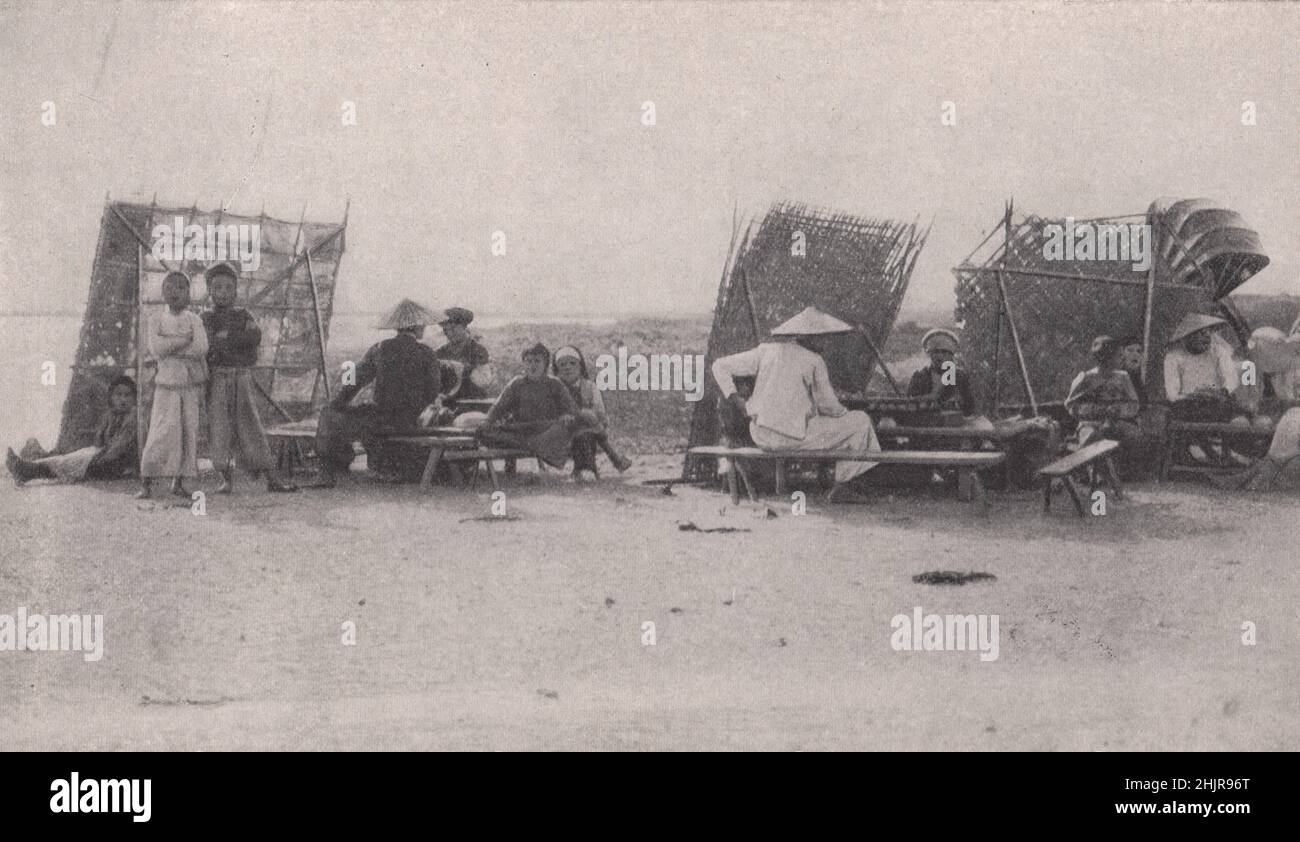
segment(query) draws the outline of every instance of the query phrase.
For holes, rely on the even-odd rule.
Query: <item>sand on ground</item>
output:
[[[881,494],[871,506],[828,507],[812,492],[802,517],[785,500],[735,507],[717,490],[677,485],[670,496],[639,481],[679,474],[680,456],[643,456],[629,475],[581,485],[525,467],[504,485],[508,518],[493,518],[490,490],[382,485],[356,475],[334,490],[273,496],[246,481],[231,498],[208,494],[204,516],[183,505],[137,503],[130,483],[0,488],[0,612],[103,614],[104,658],[89,664],[76,652],[0,651],[0,749],[999,749],[1300,749],[1300,625],[1295,608],[1300,522],[1294,497],[1225,495],[1192,485],[1138,486],[1101,516],[1079,520],[1067,508],[1044,517],[1035,493],[996,495],[987,516],[939,490]],[[984,662],[977,652],[894,651],[890,622],[920,606],[927,613],[998,615],[999,658]],[[915,584],[914,574],[937,569],[989,572],[997,579],[958,587]],[[681,531],[685,523],[745,530],[725,533]],[[1254,623],[1256,644],[1243,644],[1245,622]],[[355,624],[355,645],[345,644],[347,623]]]

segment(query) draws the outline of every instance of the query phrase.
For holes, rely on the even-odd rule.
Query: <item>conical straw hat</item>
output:
[[[1189,313],[1180,321],[1166,342],[1171,344],[1203,329],[1228,324],[1225,320],[1217,317],[1193,313]]]
[[[409,299],[403,298],[376,327],[380,329],[386,329],[399,330],[405,328],[435,324],[441,322],[444,318],[443,314],[433,311]]]
[[[853,331],[852,326],[814,307],[809,306],[792,318],[772,330],[771,335],[792,335],[799,336],[840,333]]]

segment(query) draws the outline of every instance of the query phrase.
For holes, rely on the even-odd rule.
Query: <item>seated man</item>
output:
[[[426,325],[438,321],[440,317],[426,308],[404,298],[377,327],[397,331],[396,336],[371,346],[356,369],[354,382],[344,385],[327,405],[322,408],[316,446],[321,465],[321,475],[315,487],[332,487],[336,470],[347,470],[354,457],[352,443],[359,438],[365,446],[369,468],[383,476],[389,476],[392,466],[385,461],[383,436],[418,432],[420,413],[437,399],[440,391],[440,369],[433,350],[420,342]],[[373,381],[373,404],[350,405],[356,394]]]
[[[755,444],[764,449],[844,450],[858,454],[881,450],[870,418],[862,411],[847,411],[832,389],[828,369],[822,356],[828,335],[852,331],[849,325],[810,306],[801,313],[771,331],[774,341],[762,343],[752,350],[717,359],[711,367],[724,399],[732,401],[740,413],[750,419],[750,431]],[[829,499],[834,502],[866,502],[850,483],[878,464],[870,461],[841,461],[836,464],[834,486]],[[756,376],[753,396],[747,401],[738,394],[734,380],[737,376]]]
[[[1127,372],[1123,369],[1124,349],[1118,340],[1105,335],[1096,337],[1091,346],[1091,354],[1097,366],[1079,373],[1072,383],[1064,407],[1079,421],[1078,438],[1080,445],[1105,438],[1120,442],[1120,460],[1122,465],[1130,465],[1143,454],[1141,431],[1136,422],[1140,409],[1140,401]]]
[[[136,384],[130,376],[120,375],[110,383],[109,407],[102,417],[92,445],[64,454],[46,453],[34,439],[29,441],[21,456],[8,449],[6,459],[8,470],[18,486],[32,479],[46,478],[69,482],[91,479],[115,480],[133,476],[137,473],[138,456],[136,405]]]
[[[949,330],[938,328],[926,333],[922,339],[922,350],[930,357],[930,365],[915,372],[909,382],[908,395],[912,397],[933,397],[941,411],[950,412],[959,411],[965,420],[971,420],[975,415],[975,401],[969,375],[957,366],[956,355],[959,345],[957,336]]]
[[[486,443],[504,447],[528,450],[548,464],[562,469],[570,456],[573,434],[582,424],[578,417],[579,409],[567,387],[559,380],[546,374],[552,361],[549,349],[539,342],[523,352],[524,374],[513,379],[505,388],[479,430],[479,438]]]
[[[1238,412],[1232,395],[1240,382],[1237,371],[1227,347],[1215,344],[1213,332],[1227,322],[1220,318],[1192,313],[1184,317],[1171,334],[1164,362],[1164,379],[1171,417],[1176,420],[1216,422],[1227,422]]]
[[[481,398],[486,395],[486,387],[492,383],[493,374],[487,349],[471,335],[468,328],[474,317],[471,311],[457,306],[446,310],[446,317],[440,322],[440,326],[448,341],[434,352],[440,360],[456,362],[461,365],[461,385],[451,399],[470,399]]]

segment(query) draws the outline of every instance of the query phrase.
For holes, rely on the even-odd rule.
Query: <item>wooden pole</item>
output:
[[[1038,405],[1032,387],[1018,334],[1017,327],[1012,313],[1009,308],[1003,275],[999,270],[997,275],[999,290],[1005,312],[1006,318],[1027,396],[1034,415],[1038,416]]]
[[[896,396],[903,396],[904,394],[888,368],[885,364],[883,356],[868,332],[864,325],[858,324],[858,331],[863,337],[874,356],[876,364],[884,374],[892,389]]]
[[[1005,237],[1003,253],[997,276],[1001,309],[1005,315],[1023,382],[1030,405],[1034,415],[1038,416],[1038,406],[1032,387],[1018,334],[1018,330],[1009,305],[1004,276],[1002,270],[1009,252],[1012,233],[1012,219],[1014,203],[1013,197],[1007,202],[1004,220]]]
[[[325,343],[323,333],[323,321],[319,302],[318,289],[310,254],[307,253],[306,264],[310,281],[317,334],[322,377],[327,401],[331,399],[331,391],[328,376],[328,370],[326,360]]]
[[[1153,257],[1148,273],[1143,326],[1143,341],[1141,378],[1143,388],[1147,385],[1149,378],[1148,367],[1150,356],[1151,330],[1155,289],[1156,264]]]

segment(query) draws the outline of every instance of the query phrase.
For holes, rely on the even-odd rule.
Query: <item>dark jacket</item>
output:
[[[470,336],[461,341],[446,344],[437,349],[436,354],[439,359],[461,362],[464,366],[462,374],[461,385],[456,397],[469,399],[483,397],[485,392],[471,381],[470,376],[474,369],[489,362],[489,353],[481,344]]]
[[[436,399],[440,390],[440,371],[434,351],[408,334],[401,333],[372,346],[356,369],[356,383],[341,388],[331,403],[337,409],[344,408],[362,388],[373,382],[375,410],[379,424],[398,427],[413,426],[422,410]]]
[[[105,412],[95,436],[94,445],[102,449],[92,459],[87,471],[88,478],[105,479],[115,479],[135,473],[138,461],[137,427],[136,410],[133,406],[129,411],[120,414]]]
[[[209,368],[224,367],[247,367],[255,365],[262,336],[256,321],[246,309],[228,307],[209,310],[202,313],[201,318],[207,333],[209,350],[207,356]],[[225,340],[217,339],[217,333],[223,330],[229,331]]]
[[[932,395],[936,390],[940,409],[950,408],[955,404],[964,415],[969,416],[975,413],[975,403],[970,376],[960,368],[956,370],[953,385],[944,385],[941,380],[942,372],[935,372],[930,365],[914,373],[910,381],[908,391],[909,397],[922,397]]]

